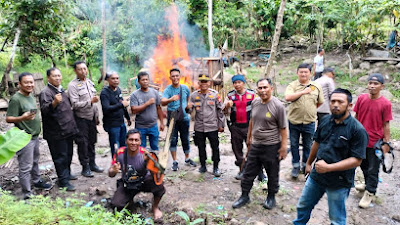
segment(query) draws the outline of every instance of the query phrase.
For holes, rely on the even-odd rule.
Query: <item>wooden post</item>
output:
[[[103,48],[102,55],[103,67],[102,72],[103,70],[100,81],[103,80],[107,70],[106,63],[106,23],[105,0],[102,0],[102,42]]]

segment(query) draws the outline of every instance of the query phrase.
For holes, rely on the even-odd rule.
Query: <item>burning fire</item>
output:
[[[161,86],[161,90],[164,90],[167,85],[170,84],[169,74],[170,68],[179,68],[181,72],[181,78],[180,83],[186,85],[190,88],[193,84],[192,78],[192,72],[190,68],[191,62],[187,49],[187,45],[184,36],[180,34],[179,30],[178,19],[179,14],[176,6],[172,4],[172,6],[166,9],[165,17],[169,23],[169,29],[170,33],[158,35],[157,39],[158,39],[156,48],[154,50],[152,58],[152,62],[150,66],[150,72],[152,79],[154,83]]]

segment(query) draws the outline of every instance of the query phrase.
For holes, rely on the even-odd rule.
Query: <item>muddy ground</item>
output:
[[[198,168],[189,167],[184,164],[182,148],[178,147],[179,172],[171,171],[172,158],[169,159],[169,165],[164,179],[167,192],[160,203],[160,207],[164,214],[163,220],[157,224],[186,224],[174,213],[183,209],[192,219],[201,217],[206,219],[206,224],[289,224],[296,216],[296,204],[303,188],[305,180],[303,174],[296,180],[291,179],[290,175],[291,167],[291,155],[281,162],[280,179],[280,190],[277,196],[277,207],[271,210],[266,210],[261,205],[266,197],[266,192],[262,190],[262,184],[255,180],[251,195],[251,203],[240,209],[233,210],[231,205],[241,195],[240,182],[234,179],[239,169],[234,165],[235,159],[230,146],[230,134],[227,128],[220,135],[220,148],[221,158],[220,167],[222,174],[221,178],[216,178],[211,174],[212,164],[208,165],[208,172],[203,175],[197,172]],[[400,224],[400,161],[396,160],[393,172],[389,174],[381,173],[377,199],[369,209],[358,209],[358,203],[362,195],[353,188],[347,201],[348,223],[360,225],[367,224]],[[107,173],[95,174],[95,178],[87,178],[80,175],[81,167],[79,163],[75,146],[72,166],[72,173],[78,175],[78,180],[70,182],[77,188],[76,193],[67,193],[59,190],[56,184],[56,177],[53,165],[46,141],[41,138],[40,143],[41,156],[40,165],[43,176],[52,181],[55,186],[49,191],[41,192],[36,189],[37,193],[64,198],[70,196],[78,196],[86,201],[92,201],[96,204],[101,204],[106,199],[111,197],[116,187],[116,178],[108,178]],[[0,172],[0,186],[5,189],[20,197],[21,193],[17,176],[18,172],[17,161],[14,157],[13,163],[6,167],[2,166]],[[107,169],[111,162],[111,158],[108,145],[108,134],[98,125],[97,164]],[[327,200],[325,195],[313,211],[309,224],[329,224]],[[152,194],[139,194],[134,200],[145,202],[136,208],[135,212],[142,214],[144,218],[151,217],[150,211]],[[394,105],[394,123],[399,123],[400,111],[398,105]],[[191,141],[191,157],[198,160],[198,150]],[[278,88],[278,94],[283,94],[285,86],[281,84]],[[399,147],[395,151],[396,159],[400,158]],[[1,130],[6,130],[7,126],[1,121]],[[207,153],[210,159],[211,150],[208,145]],[[160,139],[165,139],[165,132],[162,132]],[[360,179],[361,173],[357,172],[357,179]],[[79,193],[85,193],[84,197]],[[193,123],[190,129],[193,130]],[[400,146],[397,141],[396,146]]]

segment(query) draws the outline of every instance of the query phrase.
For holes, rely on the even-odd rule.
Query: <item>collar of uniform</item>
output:
[[[48,82],[48,86],[53,89],[61,93],[62,91],[63,93],[63,88],[61,84],[60,85],[58,88],[53,85],[52,84]]]
[[[347,125],[351,119],[351,117],[352,117],[350,113],[349,112],[349,116],[344,120],[340,123],[338,124],[334,121],[334,118],[332,114],[330,120],[330,121],[334,123],[335,125],[340,125],[344,124],[342,125]]]
[[[310,80],[305,84],[301,84],[299,80],[297,78],[296,83],[296,85],[299,86],[306,86],[310,84],[311,82],[311,80]]]
[[[246,94],[248,92],[246,88],[243,94],[238,93],[236,90],[234,90],[237,95],[242,96]]]

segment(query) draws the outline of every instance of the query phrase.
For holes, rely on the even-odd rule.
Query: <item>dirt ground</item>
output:
[[[240,182],[234,179],[239,169],[234,165],[235,158],[230,146],[230,131],[226,128],[224,133],[220,133],[220,148],[221,158],[220,167],[222,174],[221,178],[216,178],[211,174],[212,164],[208,165],[208,172],[204,174],[197,172],[198,168],[191,167],[184,165],[184,159],[182,148],[178,146],[178,158],[180,169],[176,172],[170,170],[172,161],[171,156],[164,180],[167,191],[160,204],[160,208],[164,213],[163,219],[156,224],[186,224],[175,212],[181,210],[186,212],[192,219],[201,217],[206,219],[206,224],[290,224],[296,216],[296,204],[299,198],[305,182],[304,176],[300,175],[298,179],[294,180],[290,177],[291,165],[291,155],[281,162],[280,169],[280,190],[277,196],[277,207],[271,210],[266,210],[261,205],[266,197],[266,192],[262,190],[262,184],[255,180],[250,197],[252,202],[243,208],[233,210],[231,206],[239,197],[241,192]],[[400,224],[400,168],[400,161],[396,160],[392,174],[380,173],[380,181],[376,200],[369,209],[359,209],[358,203],[362,195],[353,188],[347,201],[348,224],[362,225],[367,224]],[[109,178],[106,172],[95,174],[95,178],[87,178],[80,175],[81,167],[79,163],[75,145],[72,167],[72,173],[78,175],[78,180],[70,182],[77,188],[76,193],[67,193],[58,189],[54,167],[46,141],[41,138],[40,143],[41,157],[40,166],[43,176],[52,181],[55,186],[49,191],[35,191],[40,194],[64,198],[70,196],[78,196],[86,201],[92,201],[96,204],[103,204],[107,198],[111,197],[116,187],[116,180],[120,175],[114,178]],[[0,186],[16,195],[21,197],[21,191],[18,181],[18,168],[17,161],[15,157],[10,167],[2,167],[0,171]],[[108,170],[111,160],[108,143],[108,134],[98,125],[97,164]],[[309,224],[329,224],[328,209],[326,196],[324,196],[314,209]],[[152,216],[150,212],[152,198],[151,194],[139,194],[134,200],[143,202],[134,210],[145,218]],[[198,160],[198,151],[191,138],[191,157]],[[397,105],[393,109],[395,123],[399,123],[400,111]],[[394,151],[396,159],[400,159],[399,147]],[[278,87],[278,93],[284,91],[285,85]],[[165,139],[165,131],[160,134],[160,140]],[[209,159],[211,157],[211,150],[208,145],[207,150]],[[0,129],[4,130],[8,127],[2,122]],[[361,172],[358,170],[356,178],[360,179]],[[396,146],[400,146],[399,140],[396,141]],[[193,130],[193,122],[190,129]],[[83,192],[87,195],[79,195]]]

